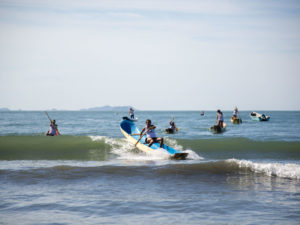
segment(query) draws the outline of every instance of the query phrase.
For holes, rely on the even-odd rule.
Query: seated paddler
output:
[[[174,133],[176,130],[176,124],[175,126],[174,118],[171,118],[173,119],[169,122],[170,126],[169,129],[171,129]]]
[[[50,128],[46,134],[48,136],[53,136],[57,135],[57,126],[55,122],[55,120],[52,120],[50,123]]]
[[[149,144],[148,146],[151,147],[152,144],[158,142],[160,143],[160,148],[162,148],[163,144],[163,138],[157,137],[155,132],[155,128],[157,128],[153,125],[152,124],[150,119],[147,119],[146,121],[146,125],[142,130],[140,135],[143,136],[145,131],[146,137],[145,142]]]

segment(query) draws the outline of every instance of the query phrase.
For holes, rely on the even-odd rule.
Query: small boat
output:
[[[231,122],[234,124],[238,124],[242,123],[242,119],[234,116],[231,117]]]
[[[255,112],[251,112],[250,114],[250,118],[251,116],[252,120],[259,121],[269,121],[270,117],[271,116],[267,116],[264,114],[260,114]]]
[[[178,132],[178,128],[176,127],[174,131],[172,128],[167,128],[166,127],[165,132],[169,134],[173,134],[177,132]]]
[[[120,123],[120,127],[121,131],[128,141],[134,145],[140,150],[144,152],[149,153],[153,152],[156,150],[161,149],[159,143],[153,143],[150,148],[145,142],[145,136],[143,136],[140,140],[140,136],[135,134],[140,134],[140,131],[132,121],[125,119]],[[187,158],[188,153],[184,153],[172,148],[171,147],[164,144],[162,147],[164,149],[170,154],[170,158],[172,159],[179,160],[183,160]]]
[[[209,129],[212,131],[216,134],[219,133],[223,133],[226,129],[226,124],[227,123],[223,122],[223,127],[222,127],[218,125],[214,125]]]
[[[134,117],[136,118],[130,118],[126,116],[121,119],[126,120],[128,120],[133,122],[137,122],[138,120],[138,118]]]
[[[204,111],[201,111],[201,116],[204,116]]]

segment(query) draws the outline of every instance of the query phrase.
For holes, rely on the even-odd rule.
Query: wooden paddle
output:
[[[50,121],[51,123],[52,121],[50,117],[46,111],[45,112],[45,113]]]
[[[146,133],[141,134],[140,138],[138,140],[135,145],[136,146],[144,135],[151,129],[147,129],[145,132]]]

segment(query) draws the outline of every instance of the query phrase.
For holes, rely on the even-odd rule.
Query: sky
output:
[[[300,110],[300,1],[282,0],[247,0],[243,1],[229,0],[106,0],[42,0],[0,0],[0,108],[4,107],[14,110],[43,110],[47,109],[72,110],[108,105],[115,106],[132,106],[140,110],[232,110],[236,105],[241,110]]]

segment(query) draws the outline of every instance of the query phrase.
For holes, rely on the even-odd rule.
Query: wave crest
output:
[[[263,173],[269,176],[275,176],[284,178],[299,179],[300,179],[300,165],[291,163],[258,163],[247,160],[227,159],[229,160],[226,160],[227,163],[236,165],[241,169],[248,169],[253,172],[256,173]]]

